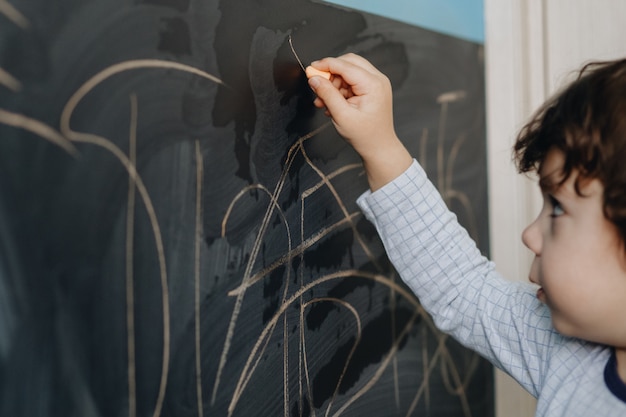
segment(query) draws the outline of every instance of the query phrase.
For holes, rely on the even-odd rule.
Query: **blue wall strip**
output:
[[[379,15],[415,25],[431,30],[479,43],[484,43],[484,11],[483,0],[326,0],[327,2]]]

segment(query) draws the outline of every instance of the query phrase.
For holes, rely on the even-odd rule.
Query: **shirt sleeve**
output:
[[[535,396],[539,392],[555,336],[548,309],[536,299],[535,290],[530,283],[515,283],[504,279],[495,270],[494,264],[482,255],[466,231],[458,222],[456,217],[446,206],[439,193],[415,160],[411,167],[399,177],[375,192],[366,192],[357,201],[367,218],[375,225],[391,261],[403,280],[417,296],[440,330],[451,335],[464,345],[476,351],[509,374]]]

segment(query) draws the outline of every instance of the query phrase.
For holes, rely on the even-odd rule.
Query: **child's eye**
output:
[[[561,205],[561,203],[552,196],[549,196],[550,202],[552,209],[550,215],[552,217],[556,217],[560,216],[565,213],[564,212],[563,208]]]

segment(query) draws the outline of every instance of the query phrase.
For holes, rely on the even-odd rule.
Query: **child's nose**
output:
[[[526,227],[522,234],[522,240],[525,246],[529,248],[536,256],[540,255],[541,251],[541,247],[542,243],[540,229],[538,223],[538,219],[534,221]]]

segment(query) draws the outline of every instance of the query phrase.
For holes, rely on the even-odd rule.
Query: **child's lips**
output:
[[[545,302],[545,292],[542,287],[539,287],[536,293],[536,297],[542,302]]]
[[[539,285],[538,280],[534,279],[534,275],[529,275],[529,281],[537,287],[537,289],[536,296],[538,300],[545,304],[546,302],[546,298],[544,289]]]

